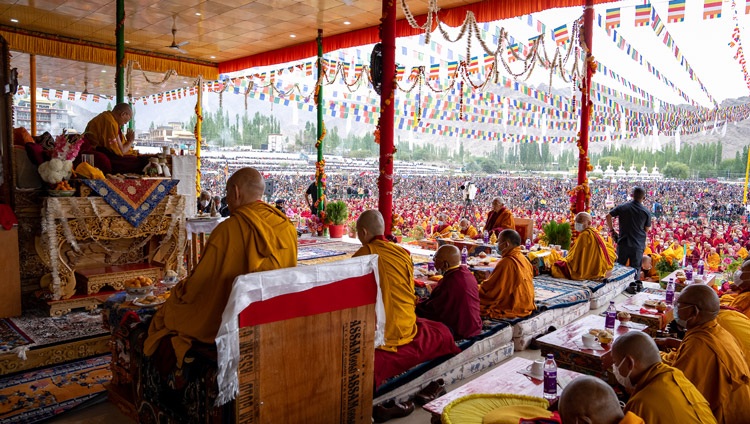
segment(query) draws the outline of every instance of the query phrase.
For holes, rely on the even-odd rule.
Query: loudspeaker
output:
[[[270,197],[272,197],[275,191],[275,182],[272,180],[267,180],[265,186],[264,195]]]

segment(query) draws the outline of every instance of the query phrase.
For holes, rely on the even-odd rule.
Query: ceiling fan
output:
[[[178,51],[183,54],[187,54],[189,53],[181,48],[189,43],[189,41],[184,41],[177,44],[175,39],[177,30],[176,25],[176,16],[173,16],[173,25],[171,30],[172,36],[172,41],[171,45],[165,47]]]

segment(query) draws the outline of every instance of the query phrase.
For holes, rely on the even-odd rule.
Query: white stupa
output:
[[[644,162],[639,175],[642,180],[647,180],[651,178],[651,175],[648,170]]]
[[[659,170],[659,169],[655,162],[655,165],[651,172],[651,178],[654,179],[660,179],[663,177]]]
[[[592,173],[599,174],[603,174],[603,171],[599,163],[599,161],[597,161],[597,165],[596,166],[592,172]]]
[[[623,165],[622,162],[621,163],[617,171],[616,172],[616,176],[621,179],[622,179],[626,178],[628,174]]]
[[[605,172],[604,173],[604,177],[610,179],[615,177],[615,171],[610,160],[610,162]]]
[[[637,179],[639,175],[639,174],[634,165],[634,161],[633,163],[632,161],[631,166],[628,172],[628,178],[633,179]]]

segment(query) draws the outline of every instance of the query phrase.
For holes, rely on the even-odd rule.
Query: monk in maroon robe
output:
[[[510,210],[504,206],[504,201],[498,197],[493,199],[492,204],[492,209],[488,215],[488,217],[484,227],[484,231],[488,231],[488,233],[494,233],[498,234],[505,229],[515,230],[515,224],[513,216]]]
[[[451,331],[456,339],[464,339],[474,337],[482,331],[482,323],[479,311],[479,302],[478,283],[467,267],[460,265],[461,257],[459,249],[452,245],[443,245],[437,251],[434,258],[435,267],[442,272],[443,278],[432,291],[429,299],[418,304],[416,310],[417,316],[440,322],[446,325]]]

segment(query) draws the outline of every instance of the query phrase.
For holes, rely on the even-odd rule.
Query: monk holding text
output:
[[[579,233],[566,258],[554,263],[552,267],[552,276],[556,278],[563,278],[575,280],[594,280],[603,278],[613,268],[615,260],[615,251],[613,246],[602,238],[595,228],[591,227],[592,220],[591,215],[585,212],[579,212],[575,218],[575,228]]]
[[[524,317],[529,315],[535,310],[533,276],[533,269],[531,264],[521,252],[521,240],[519,234],[513,230],[503,230],[500,234],[498,240],[498,249],[502,256],[489,278],[481,283],[479,290],[480,306],[480,316],[496,319]]]
[[[215,228],[212,232],[199,263],[189,277],[181,282],[171,290],[171,295],[153,317],[144,347],[146,355],[153,355],[162,344],[170,342],[175,354],[178,366],[182,366],[185,355],[194,341],[213,344],[231,291],[234,279],[243,274],[297,266],[297,235],[295,227],[284,214],[274,207],[261,201],[266,186],[261,174],[253,168],[242,168],[233,174],[227,182],[227,200],[231,216]]]

